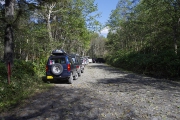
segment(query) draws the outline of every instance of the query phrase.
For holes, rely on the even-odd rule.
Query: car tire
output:
[[[70,76],[68,79],[68,83],[71,84],[73,83],[73,77],[72,72]]]
[[[74,78],[74,80],[77,80],[78,78],[78,72],[76,72]]]
[[[52,65],[51,68],[51,72],[55,75],[60,75],[63,71],[63,66],[61,64],[57,63],[56,63]]]
[[[79,78],[81,75],[81,69],[80,72],[78,74]]]

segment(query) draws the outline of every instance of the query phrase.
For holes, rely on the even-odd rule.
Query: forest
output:
[[[112,65],[118,67],[131,71],[138,73],[160,78],[164,78],[172,80],[178,80],[180,73],[180,51],[179,47],[180,43],[180,33],[179,28],[180,30],[180,0],[123,0],[119,0],[116,9],[112,11],[109,21],[107,23],[110,29],[109,33],[107,38],[106,47],[108,51],[106,58],[107,63]]]
[[[105,58],[107,64],[126,70],[155,77],[173,80],[179,80],[180,74],[180,60],[179,37],[180,19],[180,0],[120,0],[116,6],[116,9],[112,10],[111,14],[105,26],[96,19],[101,16],[100,13],[92,14],[98,10],[98,5],[94,4],[94,0],[5,0],[1,0],[0,5],[0,82],[0,111],[8,109],[11,106],[16,104],[36,92],[39,92],[50,87],[49,85],[43,83],[42,77],[45,73],[45,66],[47,58],[53,49],[63,49],[68,53],[77,53],[83,56],[89,56],[93,58],[101,57]],[[109,31],[107,38],[98,34],[98,32],[104,27],[108,27]],[[8,78],[8,66],[10,62],[11,67],[10,78]],[[9,55],[12,57],[7,57]]]

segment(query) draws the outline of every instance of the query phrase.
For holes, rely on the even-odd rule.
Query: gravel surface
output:
[[[54,84],[54,88],[42,93],[40,93],[27,100],[22,104],[11,110],[5,113],[1,113],[0,119],[5,120],[180,120],[180,83],[166,80],[152,78],[123,71],[114,68],[104,64],[92,63],[85,67],[85,71],[72,85],[63,82]]]

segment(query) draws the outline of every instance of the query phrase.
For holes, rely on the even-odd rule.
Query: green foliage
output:
[[[34,69],[35,73],[39,76],[41,76],[45,75],[45,72],[46,68],[45,70],[46,66],[45,66],[47,62],[47,58],[45,57],[41,57],[43,58],[39,59],[34,62],[33,63],[34,67],[35,65]]]
[[[113,10],[107,25],[110,27],[110,31],[108,35],[108,40],[106,43],[108,50],[106,61],[110,64],[140,73],[151,75],[159,77],[172,78],[176,78],[180,77],[179,74],[179,65],[180,57],[179,59],[180,54],[178,49],[180,45],[179,39],[180,39],[179,23],[178,21],[180,17],[180,7],[178,1],[151,0],[147,0],[139,1],[136,3],[130,0],[120,0],[115,10]]]
[[[35,69],[36,69],[34,65],[30,62],[26,62],[21,60],[15,60],[14,63],[14,65],[12,69],[11,81],[10,86],[7,82],[7,70],[4,64],[5,63],[0,63],[1,72],[0,77],[1,82],[0,83],[0,109],[1,107],[0,111],[4,110],[15,104],[16,104],[26,98],[35,91],[40,88],[43,87],[43,83],[41,79],[37,76]]]
[[[174,50],[166,50],[168,51],[164,51],[157,54],[152,54],[154,53],[148,54],[144,54],[136,52],[132,52],[128,53],[123,51],[118,51],[111,55],[107,55],[106,58],[107,63],[116,67],[119,67],[128,70],[133,71],[137,73],[142,73],[148,75],[150,75],[156,77],[171,79],[174,78],[179,78],[180,76],[180,56],[176,55],[173,51]]]
[[[91,14],[97,10],[97,5],[94,4],[94,0],[85,0],[87,1],[81,0],[52,0],[50,1],[38,1],[36,5],[28,1],[24,3],[23,1],[17,1],[16,7],[15,5],[17,16],[16,22],[15,20],[13,24],[15,47],[15,59],[29,60],[34,62],[43,56],[40,55],[49,53],[53,49],[62,48],[67,51],[74,52],[80,53],[81,52],[86,53],[90,43],[90,32],[97,30],[98,26],[100,29],[100,23],[95,19],[100,16],[97,14]],[[0,16],[2,17],[0,24],[1,33],[0,31],[0,37],[2,41],[1,43],[5,43],[3,41],[4,27],[6,24],[2,19],[5,18],[2,13],[5,11],[3,5],[0,9]],[[0,49],[3,51],[3,46],[4,45],[0,44]],[[3,52],[0,52],[0,57],[3,58]],[[49,25],[47,19],[47,16],[50,16],[49,20]],[[82,49],[78,51],[80,45]],[[51,12],[48,11],[51,7]],[[36,53],[40,51],[44,52]],[[46,26],[48,25],[51,27]]]
[[[0,62],[0,74],[1,72],[0,77],[3,78],[7,77],[7,72],[5,64],[2,62]],[[2,80],[1,78],[0,80]]]
[[[19,76],[23,77],[23,75],[27,75],[25,74],[33,76],[35,75],[34,66],[31,62],[27,62],[22,60],[15,60],[14,63],[13,71],[12,72],[12,76],[17,77],[21,77]]]

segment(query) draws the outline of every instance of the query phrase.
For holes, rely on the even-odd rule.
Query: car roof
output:
[[[68,54],[63,50],[61,49],[55,49],[57,50],[53,50],[51,54],[54,55],[59,56]]]

